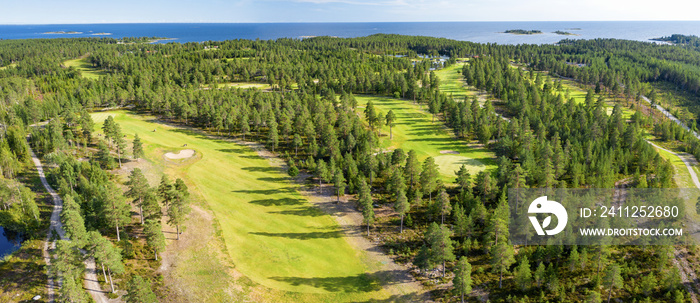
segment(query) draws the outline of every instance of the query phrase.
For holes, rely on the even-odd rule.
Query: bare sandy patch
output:
[[[451,150],[442,150],[441,149],[440,154],[460,154],[459,152]]]
[[[190,158],[190,157],[194,156],[195,152],[194,150],[190,149],[184,149],[186,150],[182,150],[177,153],[175,153],[169,152],[165,154],[165,157],[173,160]]]

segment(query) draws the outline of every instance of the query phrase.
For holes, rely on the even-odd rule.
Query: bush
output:
[[[288,170],[288,174],[292,177],[296,177],[299,173],[299,170],[295,165],[291,165]]]

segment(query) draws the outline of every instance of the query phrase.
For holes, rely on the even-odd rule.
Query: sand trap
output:
[[[186,150],[182,150],[177,153],[173,153],[169,152],[165,154],[166,158],[175,160],[176,159],[184,159],[192,157],[195,153],[195,151],[191,149],[184,149]]]
[[[440,154],[460,154],[459,152],[451,150],[442,150],[441,149]]]

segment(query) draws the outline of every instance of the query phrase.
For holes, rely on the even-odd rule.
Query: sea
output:
[[[674,34],[696,35],[700,36],[700,21],[577,21],[553,22],[382,22],[360,23],[186,23],[98,24],[10,25],[0,25],[0,39],[25,39],[79,37],[161,37],[174,39],[161,41],[157,43],[179,43],[244,39],[274,40],[280,38],[291,38],[300,39],[316,36],[329,36],[345,38],[366,36],[380,33],[440,37],[471,42],[506,44],[552,44],[564,39],[579,39],[612,38],[652,42],[651,39]],[[525,35],[507,34],[503,32],[511,29],[540,30],[543,34]],[[574,35],[558,35],[555,31],[569,32]]]

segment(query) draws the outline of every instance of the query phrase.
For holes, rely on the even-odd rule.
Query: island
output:
[[[510,30],[506,30],[504,33],[520,35],[525,35],[542,34],[542,31],[538,30],[529,30],[517,29],[514,29]]]
[[[552,32],[559,35],[564,35],[579,36],[576,34],[564,31],[556,30],[558,31]]]
[[[102,32],[98,33],[94,33],[90,35],[97,36],[101,36],[112,35],[112,33]]]
[[[569,28],[566,30],[582,30],[582,28],[581,28],[575,27],[577,28]]]

